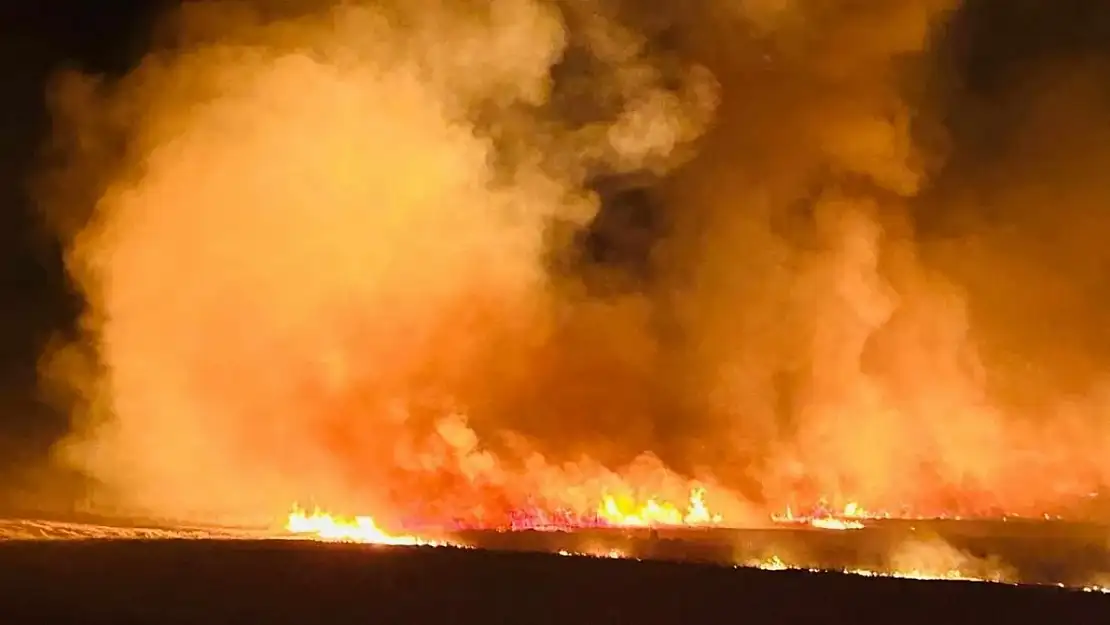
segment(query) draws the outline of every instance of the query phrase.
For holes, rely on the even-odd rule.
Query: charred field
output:
[[[839,532],[803,529],[544,532],[471,532],[456,537],[473,549],[409,547],[250,538],[231,532],[193,530],[179,538],[118,538],[0,541],[0,623],[296,623],[361,622],[386,623],[719,623],[755,619],[770,623],[981,623],[987,621],[1065,623],[1102,622],[1110,606],[1106,594],[1048,585],[1050,577],[1076,586],[1107,562],[1107,544],[1096,527],[1057,523],[912,522],[888,521],[859,530]],[[914,532],[924,532],[961,553],[1004,562],[1023,584],[907,579],[804,570],[764,570],[745,566],[777,550],[815,569],[866,570]]]

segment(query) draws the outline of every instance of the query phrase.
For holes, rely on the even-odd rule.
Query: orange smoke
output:
[[[823,500],[901,515],[1036,513],[1072,505],[1107,482],[1107,431],[1094,400],[1075,399],[1057,420],[1033,419],[1001,392],[973,298],[939,246],[916,241],[911,215],[936,199],[926,193],[940,157],[917,139],[930,110],[904,87],[926,63],[936,24],[956,10],[955,1],[711,3],[650,19],[633,3],[498,0],[480,11],[463,2],[321,3],[296,15],[274,14],[265,2],[190,6],[166,40],[121,80],[62,77],[53,93],[65,161],[44,204],[67,245],[67,265],[87,304],[79,339],[44,358],[43,378],[72,408],[75,426],[56,456],[95,480],[89,505],[102,511],[203,520],[268,522],[292,501],[319,501],[332,511],[371,512],[382,525],[520,526],[608,519],[619,524],[749,524]],[[593,181],[623,176],[651,180],[664,218],[642,272],[590,260],[579,242],[602,206]],[[658,18],[671,25],[663,47]]]
[[[96,204],[95,215],[70,243],[69,263],[90,304],[85,320],[100,370],[62,374],[83,385],[86,415],[59,453],[106,484],[97,506],[190,519],[259,520],[293,500],[315,499],[341,510],[372,510],[394,520],[506,525],[521,510],[592,515],[607,491],[672,498],[695,484],[646,454],[583,457],[594,443],[572,419],[636,419],[640,376],[625,373],[639,356],[636,312],[581,300],[572,284],[550,271],[548,231],[558,223],[576,227],[592,218],[597,202],[582,186],[587,167],[619,170],[666,166],[676,145],[694,136],[704,117],[704,95],[668,92],[635,54],[607,60],[605,46],[635,41],[614,24],[599,21],[593,36],[608,77],[629,79],[617,94],[627,102],[610,121],[579,130],[552,125],[545,112],[550,69],[569,45],[562,16],[554,7],[528,0],[505,0],[483,17],[434,3],[410,9],[411,26],[395,28],[380,9],[348,5],[271,24],[256,24],[207,6],[185,15],[186,47],[154,55],[90,107],[133,112],[119,129],[129,149]],[[60,99],[88,93],[76,79]],[[564,458],[547,459],[552,442],[561,441]]]

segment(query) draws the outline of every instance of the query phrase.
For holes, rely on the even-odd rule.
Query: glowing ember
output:
[[[556,553],[561,556],[576,557],[586,557],[612,559],[630,559],[628,555],[622,551],[617,549],[610,549],[608,550],[574,551],[562,550]],[[639,561],[639,558],[634,558]]]
[[[913,570],[885,572],[869,569],[847,569],[845,573],[867,577],[891,577],[905,579],[926,580],[977,581],[981,582],[996,581],[966,575],[957,569],[935,572],[930,572],[922,570]]]
[[[855,568],[827,570],[810,566],[802,566],[788,563],[777,556],[771,556],[761,560],[751,561],[743,565],[736,565],[771,571],[796,570],[804,570],[812,572],[837,572],[866,577],[882,577],[928,581],[939,581],[943,580],[1006,584],[1013,583],[1000,574],[974,574],[955,568],[934,570],[921,568],[892,568],[884,570],[867,568]]]
[[[705,492],[704,488],[695,488],[691,492],[687,505],[682,509],[669,502],[662,502],[652,497],[641,505],[627,498],[619,498],[606,494],[597,510],[598,518],[608,525],[626,527],[677,526],[684,525],[696,526],[703,525],[718,525],[723,520],[721,516],[710,512],[704,501]]]
[[[293,534],[319,540],[389,545],[426,546],[441,546],[447,543],[431,541],[410,535],[394,535],[381,530],[370,516],[358,516],[349,518],[336,516],[316,510],[310,515],[298,507],[294,507],[293,511],[289,514],[285,529]]]

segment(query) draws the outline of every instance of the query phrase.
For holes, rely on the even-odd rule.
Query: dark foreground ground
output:
[[[793,567],[840,571],[915,571],[919,574],[995,579],[1041,585],[1110,586],[1110,525],[1069,521],[1021,520],[885,520],[867,520],[863,529],[843,531],[820,530],[804,524],[775,524],[760,528],[581,529],[574,531],[497,531],[491,530],[419,533],[495,551],[602,554],[616,552],[635,559],[693,562],[731,566],[736,563],[767,563],[774,559]],[[64,520],[30,516],[0,518],[0,541],[15,539],[260,539],[282,534],[281,528],[232,528],[224,526],[187,526],[132,519],[90,517]]]
[[[1048,587],[1022,587],[962,582],[928,582],[787,571],[773,572],[702,565],[567,557],[553,555],[428,548],[392,548],[285,541],[126,541],[0,542],[0,625],[189,623],[249,625],[351,623],[414,625],[424,623],[619,625],[663,623],[728,625],[733,623],[886,625],[982,623],[1110,623],[1110,596]]]
[[[1028,521],[922,521],[884,520],[868,522],[864,529],[841,531],[821,530],[806,526],[779,526],[763,529],[734,529],[584,530],[573,532],[477,532],[458,534],[468,544],[506,551],[517,551],[606,553],[613,550],[635,558],[716,564],[766,562],[771,554],[797,567],[830,570],[872,571],[917,569],[921,573],[940,575],[955,569],[965,577],[996,579],[1043,585],[1087,586],[1094,580],[1110,580],[1110,526],[1068,522]]]

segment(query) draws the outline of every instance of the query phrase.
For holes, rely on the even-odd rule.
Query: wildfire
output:
[[[788,560],[777,555],[745,561],[735,567],[752,567],[767,570],[807,570],[815,572],[834,571],[866,577],[889,577],[922,580],[952,580],[1003,583],[1014,583],[1014,573],[998,563],[967,558],[964,554],[955,552],[950,547],[920,544],[883,566],[853,567],[823,569]],[[310,540],[386,545],[474,548],[467,545],[443,540],[433,540],[414,534],[394,534],[381,529],[371,516],[342,517],[315,509],[310,513],[295,505],[287,519],[284,529],[292,535]],[[642,503],[607,495],[601,499],[594,522],[578,527],[643,527],[716,525],[722,522],[721,516],[710,511],[704,500],[705,489],[694,488],[686,505],[681,507],[657,498],[651,498]],[[841,508],[831,508],[823,504],[812,513],[797,515],[788,507],[785,512],[771,517],[778,522],[801,524],[828,530],[847,530],[864,528],[862,520],[882,518],[886,515],[873,515],[854,501]],[[610,545],[592,544],[556,551],[557,555],[611,559],[641,559],[638,555]],[[1097,579],[1082,587],[1085,592],[1110,593],[1104,579]]]
[[[288,516],[285,529],[292,534],[319,540],[389,545],[422,546],[442,546],[447,543],[426,540],[412,535],[396,535],[388,533],[379,528],[371,516],[344,517],[331,515],[316,509],[310,514],[296,506]]]
[[[686,504],[681,506],[654,497],[640,503],[629,497],[603,496],[594,515],[579,515],[564,511],[558,514],[528,509],[517,510],[510,514],[511,522],[508,526],[495,525],[475,526],[463,523],[455,523],[449,526],[457,530],[494,529],[530,530],[571,530],[589,528],[622,527],[698,526],[719,525],[722,521],[722,515],[711,512],[705,501],[705,489],[693,488]],[[327,541],[352,542],[394,545],[422,545],[439,546],[447,543],[428,540],[412,534],[391,534],[379,528],[371,516],[344,517],[321,511],[318,507],[310,514],[295,505],[285,524],[285,530],[293,535]]]
[[[718,525],[722,520],[721,515],[710,512],[704,500],[705,488],[696,488],[691,491],[688,502],[684,509],[671,503],[652,498],[639,505],[631,499],[605,495],[597,511],[598,518],[608,525],[624,527],[676,526],[687,525],[691,526]]]

